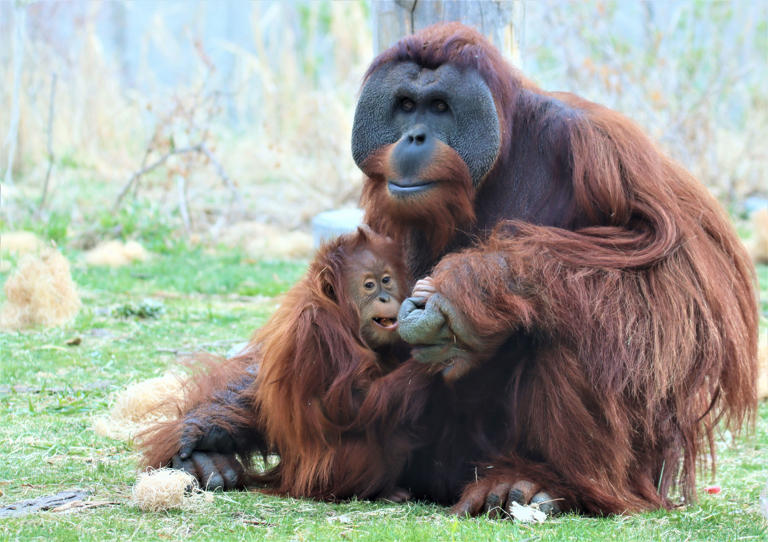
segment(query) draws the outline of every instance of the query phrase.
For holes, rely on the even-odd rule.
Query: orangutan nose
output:
[[[435,149],[435,139],[424,124],[420,124],[410,128],[400,139],[391,155],[392,167],[399,175],[406,186],[411,182],[417,182],[430,162]]]

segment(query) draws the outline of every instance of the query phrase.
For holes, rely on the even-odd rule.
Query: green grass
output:
[[[65,513],[44,512],[0,521],[0,540],[94,540],[117,539],[156,540],[429,540],[767,540],[768,532],[758,510],[758,497],[768,478],[768,403],[761,404],[755,433],[731,440],[726,434],[718,441],[719,468],[714,481],[724,488],[718,496],[701,493],[697,504],[670,512],[656,512],[625,517],[591,518],[565,515],[535,526],[484,518],[459,520],[448,515],[443,507],[420,503],[401,505],[353,501],[339,505],[271,497],[255,493],[219,493],[199,510],[144,514],[130,503],[130,493],[138,457],[128,444],[97,436],[90,427],[95,417],[106,414],[111,394],[130,383],[159,375],[176,363],[174,351],[206,350],[220,354],[264,323],[275,307],[274,296],[294,283],[307,267],[302,263],[249,261],[239,254],[180,248],[157,256],[148,262],[114,270],[84,267],[79,251],[67,251],[83,298],[83,308],[74,323],[59,329],[0,334],[0,386],[24,385],[22,392],[0,392],[0,505],[73,488],[88,489],[96,501],[114,501],[113,505]],[[140,318],[129,311],[141,306],[147,298],[161,308],[152,318]],[[764,317],[768,312],[768,267],[760,267]],[[712,477],[700,476],[700,488],[712,482]],[[67,340],[80,337],[78,346],[66,346]]]

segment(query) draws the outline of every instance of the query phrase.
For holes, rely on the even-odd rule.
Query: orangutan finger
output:
[[[417,281],[413,289],[412,296],[413,297],[429,298],[433,293],[434,295],[437,291],[432,281],[431,277],[426,277]]]
[[[446,321],[441,313],[431,310],[428,302],[425,309],[419,309],[406,313],[401,309],[398,319],[398,330],[401,337],[405,341],[415,345],[427,345],[444,344],[449,343],[452,336],[446,325]],[[403,304],[404,307],[407,300]]]
[[[178,455],[174,455],[171,461],[171,467],[174,469],[181,470],[196,477],[197,477],[197,470],[192,460],[182,458]]]
[[[195,464],[197,468],[198,478],[203,488],[208,490],[225,489],[225,483],[223,478],[217,469],[212,459],[208,454],[200,452],[193,452],[191,459]]]
[[[426,301],[429,297],[438,292],[434,288],[428,289],[416,286],[412,293],[412,297],[423,299]]]
[[[454,357],[455,353],[450,345],[439,344],[434,346],[426,346],[414,347],[411,351],[411,355],[413,359],[421,363],[428,364],[437,364],[446,362]]]
[[[207,432],[200,437],[195,448],[196,450],[216,452],[225,454],[234,452],[236,444],[229,432],[219,426],[214,426],[209,428]]]
[[[215,454],[212,458],[214,464],[224,483],[224,489],[233,489],[239,487],[241,483],[243,472],[242,466],[234,456],[226,455],[221,455]]]
[[[180,448],[178,452],[179,457],[184,460],[189,459],[196,448],[201,436],[200,424],[200,420],[193,416],[189,416],[185,419],[180,441]]]

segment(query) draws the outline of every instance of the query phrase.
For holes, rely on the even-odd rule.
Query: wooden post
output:
[[[432,24],[440,22],[460,21],[479,30],[508,58],[516,65],[520,65],[520,52],[521,32],[517,31],[523,27],[524,8],[522,0],[373,0],[372,9],[375,53],[377,54],[388,48],[403,36],[416,32]]]
[[[8,150],[7,166],[3,182],[8,186],[13,186],[14,160],[17,154],[17,146],[19,142],[20,102],[20,93],[21,75],[24,62],[24,45],[26,37],[26,7],[26,2],[16,2],[13,12],[12,61],[13,84],[11,94],[11,100],[10,121],[7,135],[5,140]]]

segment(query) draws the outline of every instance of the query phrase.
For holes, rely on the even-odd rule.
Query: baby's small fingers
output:
[[[426,300],[437,292],[433,289],[414,288],[412,295],[414,297],[422,298]]]
[[[429,276],[416,282],[412,294],[413,297],[419,297],[428,298],[437,292],[432,280]]]

